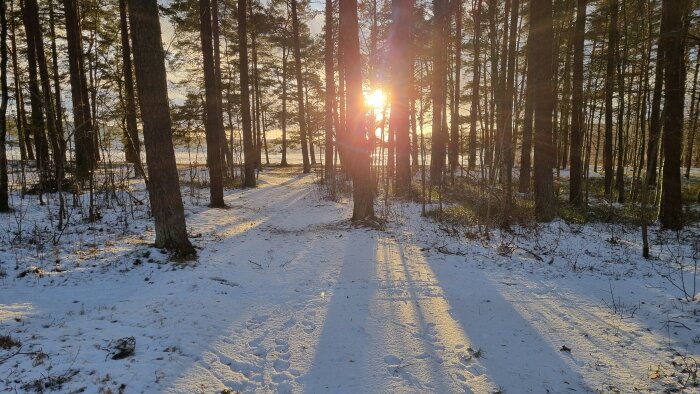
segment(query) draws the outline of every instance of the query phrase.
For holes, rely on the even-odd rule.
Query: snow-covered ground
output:
[[[393,200],[385,231],[351,226],[351,203],[326,201],[314,175],[299,175],[294,168],[261,172],[259,189],[226,191],[227,210],[206,208],[207,191],[183,187],[189,233],[199,250],[196,262],[170,262],[164,253],[149,246],[155,236],[145,207],[121,192],[112,197],[100,223],[83,222],[84,208],[72,208],[71,226],[60,234],[47,218],[55,216],[56,206],[38,207],[35,196],[27,197],[14,214],[0,216],[0,331],[22,344],[0,352],[0,392],[22,392],[48,386],[61,392],[191,393],[238,392],[431,393],[462,392],[486,393],[653,392],[674,389],[694,393],[700,356],[700,302],[688,300],[680,289],[680,264],[684,265],[686,292],[693,296],[693,266],[700,258],[700,231],[696,226],[679,234],[661,233],[652,227],[652,260],[642,259],[639,229],[605,224],[571,225],[563,222],[484,235],[421,218],[418,205]],[[115,343],[126,336],[135,338],[135,354],[114,361]],[[143,186],[134,180],[131,192],[137,200],[145,200]]]

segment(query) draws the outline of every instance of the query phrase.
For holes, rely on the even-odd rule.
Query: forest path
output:
[[[210,393],[232,392],[326,393],[480,393],[659,392],[672,380],[685,379],[683,360],[698,359],[699,309],[681,301],[645,260],[631,258],[636,234],[615,233],[620,242],[606,243],[594,226],[579,228],[577,233],[554,224],[519,234],[492,232],[491,239],[458,236],[455,230],[421,217],[419,205],[391,200],[391,219],[384,231],[351,226],[351,201],[325,201],[314,175],[299,175],[298,168],[274,169],[261,173],[259,188],[226,190],[227,210],[202,206],[204,191],[184,196],[188,230],[199,252],[196,263],[176,264],[148,244],[153,237],[151,218],[137,215],[128,233],[110,233],[110,243],[86,250],[111,229],[101,227],[66,235],[72,247],[27,253],[24,249],[0,250],[0,259],[40,265],[44,273],[20,278],[16,269],[0,280],[0,334],[9,333],[23,343],[23,349],[47,353],[38,365],[32,357],[15,357],[0,367],[0,384],[19,391],[25,382],[78,372],[62,387],[65,392],[118,392],[124,383],[127,392]],[[136,354],[121,360],[111,360],[114,340],[134,336]],[[55,256],[60,258],[62,270],[52,270]],[[542,260],[524,250],[540,252]]]
[[[223,238],[201,252],[202,268],[222,269],[221,264],[231,257],[240,262],[229,273],[240,278],[240,291],[251,288],[250,297],[239,297],[238,314],[230,315],[229,324],[203,351],[203,358],[167,388],[171,392],[190,392],[193,383],[214,388],[222,384],[237,391],[318,392],[496,392],[503,389],[513,392],[591,392],[653,388],[649,375],[659,361],[654,351],[662,346],[663,340],[632,319],[622,320],[600,308],[598,300],[589,300],[583,288],[557,286],[502,269],[484,269],[489,257],[478,263],[458,254],[444,253],[436,225],[401,211],[399,222],[383,232],[349,226],[350,206],[323,201],[312,176],[287,176],[265,173],[262,187],[229,196],[236,218],[232,219],[225,213],[211,213],[222,218]],[[207,216],[201,224],[211,225],[213,219]]]

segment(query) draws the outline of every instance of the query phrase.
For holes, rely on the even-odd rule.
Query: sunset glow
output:
[[[386,105],[387,103],[387,97],[383,90],[379,89],[375,89],[365,95],[365,102],[368,108],[377,113],[381,113]]]

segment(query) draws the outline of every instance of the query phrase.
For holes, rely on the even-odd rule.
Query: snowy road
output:
[[[583,242],[562,243],[560,248],[599,268],[598,273],[572,272],[556,253],[550,266],[527,253],[500,253],[493,244],[448,235],[436,224],[420,218],[415,205],[393,202],[394,217],[385,232],[350,226],[351,205],[322,200],[313,177],[274,171],[261,175],[262,186],[253,190],[227,192],[228,211],[188,206],[188,225],[200,249],[197,265],[170,270],[167,264],[148,263],[131,266],[132,257],[116,256],[115,267],[129,266],[128,270],[113,269],[91,274],[77,269],[27,280],[8,277],[0,281],[0,334],[8,332],[33,349],[41,348],[49,357],[42,365],[55,375],[74,369],[80,371],[64,387],[92,392],[124,384],[125,392],[212,393],[228,389],[234,392],[434,393],[461,392],[482,393],[652,392],[678,377],[670,363],[674,351],[698,359],[698,344],[690,340],[699,327],[690,314],[683,316],[685,328],[674,334],[662,323],[678,304],[660,280],[639,275],[612,279],[601,272],[610,268],[603,262],[621,251],[590,248]],[[32,359],[18,358],[0,365],[0,375],[10,391],[33,377]],[[110,360],[107,349],[111,340],[127,336],[136,337],[136,355],[123,360]],[[617,314],[605,305],[612,293],[629,308]],[[11,250],[2,255],[9,262]]]

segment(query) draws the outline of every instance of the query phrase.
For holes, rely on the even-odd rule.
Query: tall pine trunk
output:
[[[134,63],[142,120],[149,180],[148,191],[155,223],[156,238],[155,243],[156,247],[169,249],[181,256],[191,256],[196,253],[188,239],[173,142],[167,90],[167,84],[164,53],[161,42],[161,34],[157,0],[128,0],[129,21],[132,28],[132,37]]]
[[[410,165],[411,155],[409,122],[410,112],[409,104],[411,87],[409,74],[411,70],[410,50],[413,0],[392,0],[392,21],[390,37],[392,66],[391,64],[392,88],[390,122],[389,128],[393,131],[396,142],[396,188],[399,193],[405,193],[410,189],[411,179],[411,169]]]
[[[365,121],[364,101],[362,91],[362,75],[357,8],[357,0],[342,0],[340,4],[340,36],[343,53],[346,83],[347,104],[347,135],[350,149],[348,151],[350,172],[353,183],[353,221],[359,221],[374,218],[374,206],[373,183],[371,178],[369,141],[367,139],[367,125]]]
[[[9,202],[8,168],[7,161],[7,123],[6,116],[8,100],[7,65],[8,61],[7,40],[8,26],[6,14],[6,1],[2,0],[0,6],[0,213],[10,211]]]
[[[87,82],[85,71],[79,5],[78,0],[64,0],[70,76],[74,123],[74,141],[76,168],[76,177],[80,180],[85,180],[94,168],[96,160],[95,143],[95,137],[89,99]]]
[[[618,34],[617,26],[618,12],[618,0],[611,0],[609,7],[608,45],[607,49],[606,62],[605,97],[605,122],[604,145],[603,157],[604,165],[604,177],[605,195],[609,198],[612,196],[613,172],[614,165],[613,160],[613,97],[615,88],[616,57]]]
[[[241,103],[243,138],[244,164],[244,186],[249,187],[256,187],[255,169],[257,164],[253,139],[251,114],[250,91],[249,70],[247,35],[247,25],[246,6],[247,0],[238,0],[238,13],[237,17],[238,21],[239,59],[240,86],[241,92]]]
[[[682,143],[686,71],[685,66],[685,47],[688,24],[688,18],[689,4],[688,0],[663,0],[662,9],[662,18],[668,22],[664,25],[669,29],[661,31],[661,38],[664,42],[665,78],[665,108],[663,141],[664,165],[662,184],[662,207],[659,219],[664,228],[675,230],[680,230],[683,226],[683,221],[680,164]]]
[[[430,164],[430,180],[432,185],[442,184],[442,176],[445,166],[445,159],[447,139],[447,130],[443,128],[444,124],[443,114],[445,107],[447,67],[446,60],[446,34],[448,17],[447,0],[433,0],[434,14],[432,26],[433,40],[433,63],[432,98],[433,106],[431,166]]]
[[[480,65],[481,33],[481,20],[482,0],[475,0],[473,17],[474,27],[474,40],[472,86],[472,92],[470,116],[469,151],[468,168],[471,170],[475,169],[476,164],[477,140],[477,118],[480,98],[480,75],[481,69]]]
[[[587,0],[577,0],[576,20],[574,29],[573,40],[573,79],[572,106],[570,148],[570,186],[569,201],[576,205],[581,205],[583,201],[582,196],[582,186],[583,170],[581,157],[583,148],[583,138],[585,130],[584,122],[583,99],[584,57],[584,48],[586,17],[586,10]]]
[[[334,181],[334,171],[333,158],[334,154],[333,137],[335,88],[335,82],[333,58],[333,11],[332,0],[326,0],[325,7],[324,57],[325,65],[325,86],[326,90],[325,95],[324,118],[325,134],[325,176],[328,183],[332,185]]]
[[[218,208],[225,207],[223,195],[223,188],[222,139],[223,130],[219,129],[220,121],[215,67],[214,63],[211,10],[210,0],[199,0],[200,28],[200,36],[202,48],[206,102],[206,112],[205,133],[207,144],[207,163],[209,170],[210,206]]]
[[[125,115],[126,121],[125,146],[125,154],[127,162],[135,164],[137,172],[142,174],[143,170],[141,167],[140,154],[140,142],[138,133],[134,85],[133,76],[133,70],[131,58],[131,46],[129,40],[129,35],[126,0],[119,0],[120,14],[120,31],[122,47],[121,51],[123,68],[125,93]]]
[[[298,4],[297,0],[291,0],[292,21],[294,50],[295,71],[297,86],[297,96],[299,123],[300,134],[303,164],[303,173],[309,173],[311,169],[309,158],[309,153],[307,143],[307,128],[305,108],[304,87],[302,72],[300,40],[298,10]]]
[[[523,132],[520,163],[519,188],[519,192],[524,193],[528,193],[531,187],[532,157],[533,122],[534,108],[534,89],[535,69],[532,64],[534,56],[534,46],[533,35],[529,33],[526,45],[526,49],[528,60],[526,66],[526,80],[523,125]]]
[[[502,148],[503,175],[505,186],[505,200],[504,209],[508,210],[512,199],[512,180],[513,158],[513,110],[515,91],[515,83],[517,40],[517,31],[520,5],[518,0],[511,0],[510,23],[510,34],[508,40],[507,67],[503,105],[503,125]]]
[[[459,124],[460,95],[461,87],[462,33],[462,1],[453,1],[455,22],[454,53],[454,84],[451,113],[450,126],[450,140],[448,150],[448,162],[450,170],[453,174],[459,164],[459,158],[461,147]]]
[[[533,37],[533,49],[531,53],[532,57],[529,61],[529,65],[534,68],[533,83],[534,118],[535,133],[534,140],[534,161],[535,213],[538,221],[551,221],[556,214],[556,202],[553,185],[553,175],[552,170],[555,163],[555,152],[552,136],[552,120],[554,101],[552,78],[553,74],[553,19],[552,0],[532,0],[530,7],[530,33]]]

